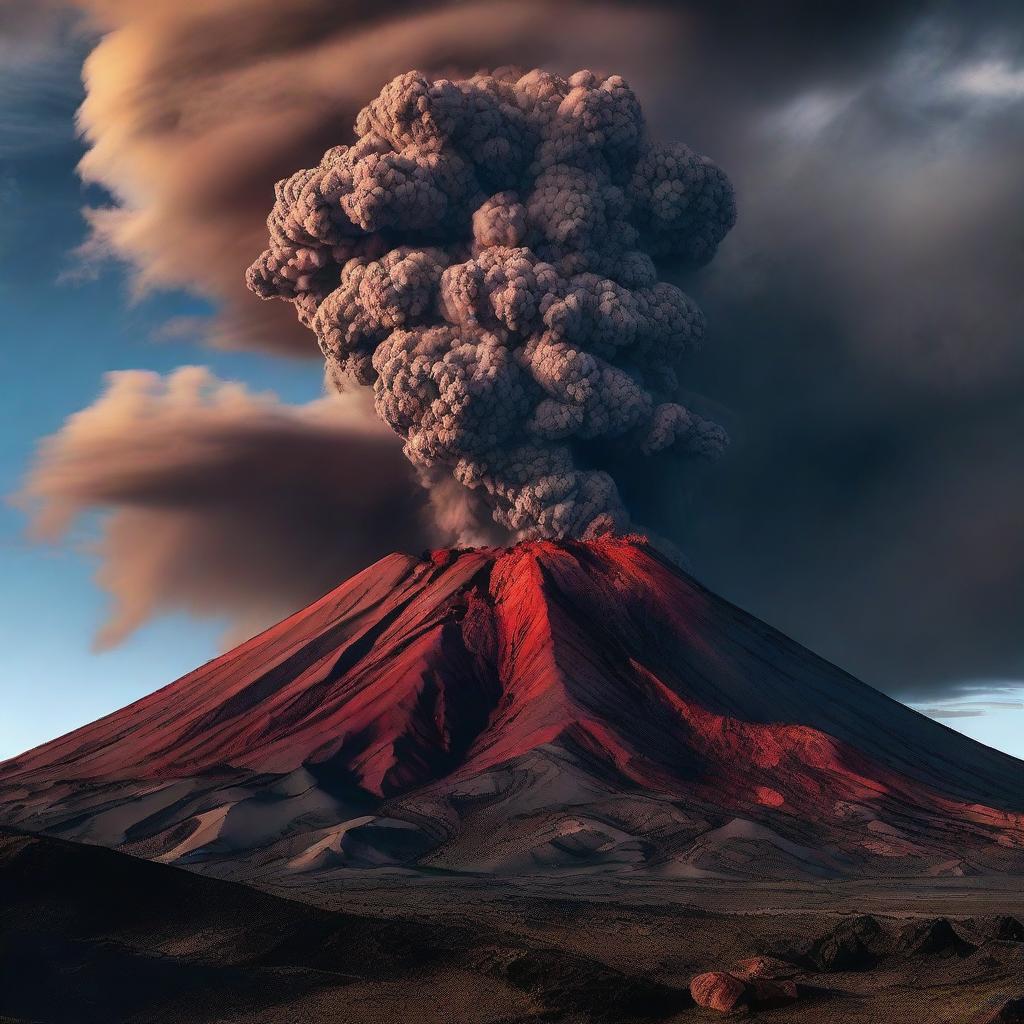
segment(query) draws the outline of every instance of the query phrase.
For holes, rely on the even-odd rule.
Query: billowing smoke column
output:
[[[721,169],[683,145],[648,142],[638,99],[622,79],[583,70],[566,79],[546,72],[501,70],[460,81],[431,81],[416,71],[397,76],[356,118],[357,142],[329,149],[317,168],[300,170],[277,185],[268,248],[247,272],[248,286],[261,296],[287,299],[317,336],[333,381],[373,386],[377,413],[405,440],[405,453],[429,481],[447,473],[482,497],[496,521],[520,537],[589,536],[630,524],[615,483],[601,463],[613,453],[715,455],[726,443],[725,431],[679,405],[678,361],[703,340],[702,313],[680,289],[657,280],[656,257],[696,266],[708,261],[736,218],[732,187]]]

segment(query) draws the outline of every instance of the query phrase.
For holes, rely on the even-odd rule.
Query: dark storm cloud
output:
[[[867,54],[858,73],[799,75],[769,103],[748,101],[702,142],[717,153],[736,183],[743,215],[718,264],[692,289],[707,311],[714,341],[698,368],[698,386],[730,406],[726,422],[737,441],[730,456],[693,500],[687,547],[699,572],[711,583],[852,671],[900,695],[936,693],[981,674],[998,677],[1024,673],[1024,537],[1020,526],[1024,503],[1024,347],[1021,343],[1024,212],[1019,202],[1018,170],[1024,157],[1024,80],[1019,27],[1008,21],[964,24],[938,16],[916,20]]]
[[[88,66],[89,102],[82,115],[92,149],[83,170],[118,195],[121,209],[95,217],[104,245],[134,262],[144,283],[187,285],[222,302],[217,341],[304,351],[306,334],[244,294],[238,275],[263,247],[263,219],[274,181],[298,166],[311,166],[383,81],[409,67],[458,72],[509,62],[565,70],[598,65],[623,74],[641,98],[653,132],[711,154],[737,185],[739,221],[711,268],[678,280],[706,310],[710,345],[691,365],[691,384],[709,415],[726,423],[735,443],[692,495],[640,478],[627,480],[628,499],[644,502],[651,520],[683,541],[694,569],[708,583],[868,680],[896,693],[939,696],[963,680],[1024,675],[1024,591],[1021,292],[1024,240],[1018,176],[1024,154],[1024,57],[1020,4],[727,2],[654,5],[522,4],[390,5],[365,18],[356,4],[224,0],[202,5],[134,0],[82,0],[109,31]]]
[[[238,642],[313,600],[367,564],[395,549],[420,550],[432,539],[420,496],[396,439],[352,398],[329,397],[301,406],[284,406],[271,395],[253,394],[240,385],[218,380],[202,367],[184,367],[165,378],[142,370],[110,373],[105,392],[92,405],[70,418],[58,433],[44,440],[19,499],[29,511],[36,539],[52,542],[64,539],[83,518],[101,513],[101,537],[92,552],[101,559],[97,582],[112,595],[112,610],[96,639],[99,647],[114,645],[155,615],[175,611],[225,618],[230,624],[228,640]]]

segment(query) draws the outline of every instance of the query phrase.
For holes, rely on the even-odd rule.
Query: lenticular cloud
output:
[[[697,266],[708,261],[736,218],[732,187],[720,168],[679,143],[663,145],[647,140],[638,99],[621,78],[581,70],[567,79],[537,70],[483,73],[462,81],[431,81],[416,71],[395,78],[356,118],[356,143],[329,149],[319,165],[279,182],[269,222],[270,246],[247,272],[248,285],[262,297],[287,299],[317,336],[332,379],[342,388],[352,381],[373,388],[377,413],[404,439],[406,456],[431,480],[447,473],[481,496],[497,522],[520,537],[584,537],[630,525],[615,482],[603,465],[613,453],[713,455],[727,443],[724,430],[680,405],[679,360],[701,343],[705,327],[699,309],[680,289],[658,280],[655,259]]]

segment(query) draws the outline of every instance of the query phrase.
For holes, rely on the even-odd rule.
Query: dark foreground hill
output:
[[[619,1020],[663,1019],[692,1004],[687,992],[618,971],[593,960],[465,923],[382,920],[320,910],[250,889],[94,847],[0,830],[0,1019],[106,1024],[122,1021],[318,1021],[374,1022],[398,1020],[582,1019]]]
[[[764,1012],[784,1024],[1013,1024],[1024,1001],[1024,928],[1018,916],[988,913],[968,919],[878,917],[820,912],[717,914],[686,907],[491,894],[482,902],[454,893],[442,875],[431,886],[398,891],[400,911],[378,902],[373,916],[327,911],[226,882],[91,846],[0,830],[0,1020],[20,1024],[444,1024],[618,1024],[632,1021],[697,1022],[715,1015],[693,1004],[688,988],[693,977],[708,971],[767,977],[746,987],[764,993],[784,981],[793,999]]]
[[[577,870],[662,878],[812,878],[1024,872],[1024,763],[973,742],[873,690],[706,590],[642,542],[610,537],[597,542],[530,542],[511,549],[439,551],[426,558],[391,555],[275,627],[137,703],[0,766],[0,821],[243,879],[316,875],[363,867],[442,869],[520,877]]]

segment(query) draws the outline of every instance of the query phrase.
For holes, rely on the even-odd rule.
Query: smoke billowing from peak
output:
[[[679,143],[664,145],[646,139],[640,102],[622,78],[581,70],[570,77],[505,69],[459,81],[431,80],[414,71],[396,77],[356,117],[356,142],[328,149],[319,165],[279,182],[269,222],[270,246],[250,268],[246,282],[261,297],[287,299],[319,341],[333,382],[373,387],[376,412],[405,441],[405,454],[428,481],[452,477],[482,501],[497,523],[520,537],[583,537],[629,527],[629,517],[609,469],[612,459],[715,455],[726,443],[725,432],[681,405],[680,360],[702,342],[705,324],[697,306],[675,286],[658,280],[655,259],[690,266],[705,264],[736,219],[732,188],[720,168]]]
[[[33,536],[50,543],[91,533],[90,521],[96,520],[99,536],[89,550],[100,559],[97,582],[112,598],[110,614],[95,639],[99,649],[116,645],[156,615],[177,612],[225,620],[228,645],[237,643],[325,593],[346,577],[397,548],[416,551],[441,539],[429,527],[426,503],[394,436],[363,409],[362,395],[328,396],[299,406],[216,377],[202,367],[182,367],[166,377],[140,370],[111,372],[102,395],[44,441],[17,500],[30,512]]]

